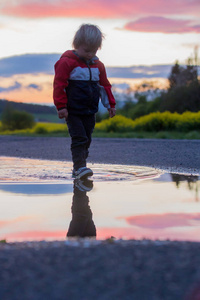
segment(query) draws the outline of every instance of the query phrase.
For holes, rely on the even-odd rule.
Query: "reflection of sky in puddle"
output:
[[[20,182],[8,176],[9,167],[5,176],[1,170],[1,176],[8,177],[0,182],[0,239],[6,238],[7,241],[22,240],[65,240],[72,217],[71,207],[73,198],[74,215],[70,231],[82,233],[91,231],[93,235],[96,226],[97,239],[103,239],[113,236],[117,238],[136,239],[148,238],[155,239],[189,240],[200,241],[200,202],[198,202],[198,189],[200,185],[199,177],[174,174],[160,173],[147,168],[129,167],[128,176],[124,181],[121,177],[127,176],[126,168],[122,166],[104,166],[104,168],[94,165],[94,169],[98,170],[98,175],[94,176],[93,189],[87,193],[75,188],[73,194],[73,181],[68,177],[64,180],[49,178],[44,181],[38,180]],[[23,160],[27,167],[31,160]],[[69,174],[71,172],[69,167],[65,167]],[[58,162],[59,167],[64,162]],[[46,169],[43,162],[42,168]],[[19,177],[23,179],[23,173]],[[91,210],[93,215],[91,221]]]

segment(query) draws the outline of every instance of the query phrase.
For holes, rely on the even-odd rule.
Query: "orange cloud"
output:
[[[28,216],[23,216],[10,220],[0,220],[0,229],[1,229],[6,226],[9,225],[16,224],[21,222],[29,218]]]
[[[130,22],[125,25],[123,29],[132,31],[145,32],[150,32],[171,33],[182,33],[193,32],[200,33],[200,25],[192,26],[190,25],[191,21],[185,20],[176,20],[163,17],[153,16],[149,16],[151,17],[141,18],[133,22]]]
[[[51,0],[47,1],[33,0],[16,0],[13,5],[5,1],[4,5],[1,10],[3,14],[21,17],[29,17],[33,18],[48,17],[82,17],[86,18],[90,17],[109,18],[128,17],[141,15],[164,14],[175,14],[194,15],[198,15],[199,7],[199,1],[197,0],[189,1],[191,0],[182,0],[180,5],[180,0],[167,0],[169,1],[161,0],[123,0],[125,1],[117,0],[99,0],[95,1],[91,0],[55,0],[53,3]]]
[[[38,74],[28,74],[16,75],[8,77],[0,77],[1,84],[0,85],[0,98],[18,102],[33,103],[37,103],[41,104],[50,103],[53,105],[53,99],[52,97],[53,91],[52,89],[53,75],[40,73]],[[17,86],[15,82],[19,83]]]

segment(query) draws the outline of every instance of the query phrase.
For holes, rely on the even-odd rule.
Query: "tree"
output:
[[[169,81],[169,88],[171,89],[179,85],[179,80],[181,71],[181,67],[179,65],[178,61],[176,61],[175,65],[172,67],[171,72],[168,79]]]
[[[198,82],[194,82],[187,86],[180,86],[170,90],[165,94],[163,94],[162,99],[162,101],[160,107],[160,111],[167,111],[181,113],[188,111],[196,112],[200,110],[200,83]]]
[[[200,110],[200,83],[198,79],[198,61],[197,48],[196,46],[194,58],[191,57],[187,59],[187,66],[180,66],[177,60],[175,64],[172,68],[170,75],[168,79],[169,81],[169,88],[167,93],[163,94],[160,109],[162,112],[167,110],[171,112],[183,113],[185,111],[191,111],[196,112]]]
[[[169,89],[171,89],[182,86],[186,86],[190,85],[190,84],[198,81],[198,48],[197,45],[194,49],[194,57],[190,57],[187,59],[187,63],[186,66],[180,66],[178,61],[176,61],[174,66],[172,67],[171,72],[168,79],[169,81]]]
[[[179,65],[178,60],[172,68],[169,78],[168,77],[169,83],[169,88],[172,89],[182,86],[187,86],[193,82],[196,81],[198,81],[198,77],[197,66],[191,64],[191,60],[189,59],[188,58],[187,66],[185,67]]]

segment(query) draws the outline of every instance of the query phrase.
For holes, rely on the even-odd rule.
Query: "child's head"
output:
[[[74,49],[78,50],[81,49],[80,51],[82,50],[89,53],[90,51],[91,55],[89,56],[92,56],[92,52],[94,55],[100,47],[101,48],[103,38],[104,38],[103,34],[99,28],[95,25],[88,24],[85,24],[81,25],[77,32],[75,34],[72,44],[74,48]],[[93,57],[88,57],[91,58]]]

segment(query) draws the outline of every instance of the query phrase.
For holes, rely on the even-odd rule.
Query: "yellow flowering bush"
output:
[[[161,112],[157,112],[146,115],[134,120],[125,117],[120,115],[118,115],[111,119],[107,119],[100,122],[96,124],[95,130],[101,132],[117,132],[124,133],[122,132],[141,131],[157,132],[160,131],[180,131],[187,132],[193,130],[200,130],[200,111],[196,113],[190,112],[186,112],[182,114],[175,113],[171,113],[167,111],[162,113]]]

